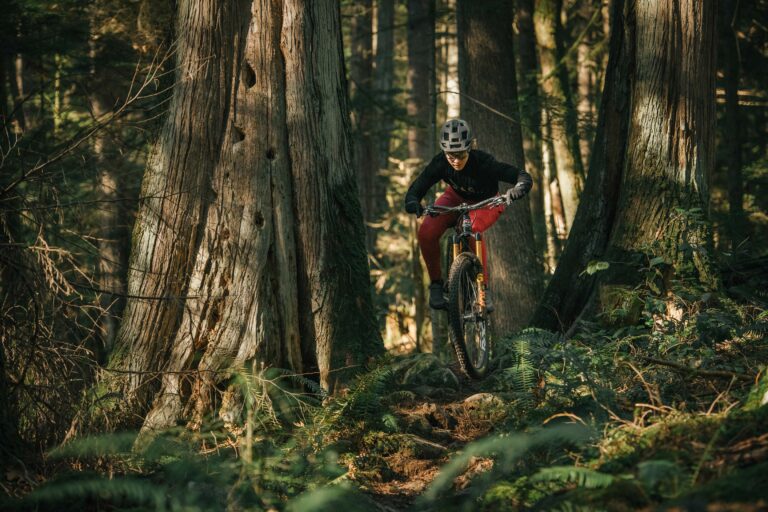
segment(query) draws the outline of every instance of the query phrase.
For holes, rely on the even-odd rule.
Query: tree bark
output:
[[[580,38],[576,52],[576,64],[577,112],[580,155],[586,166],[589,162],[591,146],[594,135],[594,113],[597,65],[593,56],[596,38],[595,29],[595,23],[600,15],[601,5],[596,5],[592,3],[585,3],[575,15],[578,19],[575,28]]]
[[[711,230],[706,220],[707,180],[714,161],[714,6],[711,2],[699,0],[680,5],[672,0],[661,0],[657,2],[614,2],[610,55],[593,157],[584,197],[560,263],[534,319],[534,325],[566,331],[586,305],[603,295],[595,290],[639,279],[637,270],[655,256],[663,257],[670,270],[678,275],[691,272],[707,286],[717,287],[717,278],[709,259]],[[584,272],[590,260],[610,261],[610,271],[589,276]]]
[[[547,226],[548,218],[545,212],[545,185],[543,163],[541,121],[542,117],[538,83],[539,73],[538,59],[536,49],[536,39],[533,21],[534,0],[516,0],[515,9],[517,36],[515,40],[515,46],[518,63],[518,82],[519,106],[526,168],[533,178],[534,186],[530,193],[530,203],[537,254],[542,255],[547,254]]]
[[[519,119],[512,27],[513,19],[513,7],[488,3],[481,6],[465,0],[459,0],[457,12],[459,51],[459,63],[461,90],[470,97],[493,107],[513,119]],[[506,212],[486,234],[491,280],[495,296],[497,314],[494,321],[499,332],[508,332],[524,327],[533,312],[541,290],[540,266],[537,260],[529,205],[527,201],[519,201],[508,207]],[[462,115],[473,128],[485,147],[489,147],[498,159],[520,167],[525,167],[520,124],[504,118],[472,101],[464,101]]]
[[[307,2],[300,0],[258,0],[249,15],[248,2],[181,2],[177,81],[168,122],[148,168],[144,184],[145,197],[136,226],[128,305],[111,368],[130,375],[122,389],[137,406],[128,411],[141,414],[144,403],[153,398],[152,407],[142,424],[145,432],[166,427],[190,418],[193,426],[216,405],[216,386],[235,368],[255,363],[318,372],[321,385],[332,391],[349,377],[350,370],[382,350],[371,300],[362,217],[356,189],[343,67],[338,1]],[[162,376],[159,394],[151,378]]]
[[[376,220],[376,178],[378,171],[376,159],[376,148],[373,136],[374,113],[373,104],[374,99],[373,80],[373,5],[372,0],[364,0],[353,5],[350,66],[349,74],[351,83],[350,92],[353,117],[355,156],[354,164],[356,171],[359,191],[364,220],[368,224]],[[366,230],[366,245],[369,252],[373,254],[375,247],[376,229],[367,224]]]
[[[141,196],[145,198],[139,208],[134,230],[128,282],[128,300],[123,320],[116,339],[116,350],[109,366],[127,376],[121,383],[122,390],[131,404],[130,409],[140,413],[157,389],[156,373],[165,369],[183,313],[196,255],[202,239],[207,208],[212,198],[211,179],[225,141],[224,137],[231,120],[230,104],[238,50],[246,25],[242,17],[244,2],[231,3],[208,0],[204,2],[183,1],[179,3],[178,18],[177,78],[168,119],[150,157],[144,177]]]
[[[572,226],[581,193],[584,187],[584,169],[579,148],[578,127],[566,67],[563,63],[564,53],[560,15],[562,7],[562,0],[536,0],[534,18],[536,35],[539,45],[542,79],[542,88],[545,95],[545,107],[548,111],[554,151],[556,171],[562,194],[566,223],[569,230]]]
[[[411,123],[408,128],[408,154],[414,166],[419,169],[428,162],[434,153],[433,129],[434,115],[434,87],[435,37],[434,33],[435,15],[435,0],[408,0],[408,55],[407,88],[410,93],[407,100],[406,110]],[[423,351],[422,331],[426,314],[426,305],[424,287],[424,275],[418,250],[412,250],[415,311],[415,318],[417,329],[417,347]]]
[[[456,0],[440,0],[437,9],[437,47],[436,57],[438,61],[436,65],[438,81],[438,108],[436,114],[437,119],[449,119],[458,117],[460,113],[461,97],[459,93],[458,60],[458,46],[456,20],[455,14],[456,10]]]
[[[24,80],[23,73],[24,61],[21,54],[15,54],[10,57],[9,62],[9,81],[13,105],[12,116],[16,132],[23,133],[27,128],[28,120],[26,103],[26,99],[24,91]]]
[[[559,186],[555,175],[553,151],[549,131],[549,126],[546,111],[542,111],[542,134],[543,138],[542,151],[544,210],[546,225],[547,246],[545,255],[547,271],[550,275],[554,273],[562,250],[562,242],[566,236],[565,229],[565,221],[562,208],[562,203]]]
[[[0,124],[3,126],[7,126],[8,118],[10,112],[8,106],[8,94],[6,86],[7,75],[6,70],[6,61],[7,57],[4,51],[0,55]]]
[[[394,117],[391,109],[394,79],[394,62],[395,4],[394,0],[379,0],[377,4],[377,21],[375,62],[374,75],[374,87],[379,108],[379,129],[374,131],[376,141],[377,155],[376,160],[377,164],[374,195],[377,202],[385,200],[385,186],[377,173],[388,168],[390,151],[390,135],[394,127]]]
[[[93,135],[91,144],[96,170],[96,196],[99,202],[97,246],[99,254],[97,270],[99,287],[101,291],[99,301],[103,311],[99,322],[101,330],[104,354],[110,353],[113,347],[124,302],[126,273],[125,256],[127,249],[123,228],[127,224],[126,213],[121,201],[125,195],[122,191],[120,160],[108,131],[102,130]],[[91,62],[89,99],[92,113],[95,120],[101,119],[108,114],[117,102],[118,95],[112,73],[104,65],[105,56],[103,34],[98,33],[98,28],[102,22],[93,11],[91,15],[90,56]]]
[[[747,223],[743,207],[744,189],[742,171],[740,112],[738,95],[740,74],[740,67],[738,41],[735,26],[738,15],[738,2],[731,0],[721,0],[720,27],[721,46],[723,53],[723,72],[725,95],[724,137],[726,149],[726,159],[728,190],[729,216],[729,235],[732,251],[737,250],[747,237]]]
[[[380,353],[383,347],[373,308],[367,260],[364,244],[364,229],[351,161],[351,153],[338,0],[307,2],[300,0],[285,0],[281,48],[286,62],[286,93],[288,140],[294,190],[294,207],[297,213],[297,248],[299,275],[299,302],[301,334],[306,351],[314,354],[320,373],[320,382],[327,389],[334,391],[336,381],[344,382],[348,378],[342,373],[329,373],[346,366],[361,364],[371,355]]]

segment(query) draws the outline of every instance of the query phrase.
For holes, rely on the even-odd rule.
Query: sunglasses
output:
[[[468,154],[468,151],[461,151],[459,152],[445,152],[445,154],[448,159],[455,160],[462,160],[466,158]]]

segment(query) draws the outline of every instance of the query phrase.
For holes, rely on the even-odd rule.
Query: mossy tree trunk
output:
[[[143,196],[149,197],[141,207],[134,234],[128,304],[110,368],[129,376],[121,382],[130,412],[140,416],[152,405],[143,423],[145,431],[166,427],[184,419],[196,420],[216,407],[216,389],[231,368],[255,362],[297,370],[318,371],[321,384],[330,390],[348,374],[331,371],[356,365],[382,349],[371,302],[362,219],[353,169],[342,61],[338,3],[269,0],[228,2],[179,3],[179,41],[177,82],[168,121],[145,175]]]
[[[536,325],[556,329],[569,327],[599,289],[630,281],[637,285],[639,265],[647,265],[651,257],[663,257],[672,273],[694,275],[706,286],[717,287],[717,277],[710,260],[711,228],[706,218],[708,198],[707,181],[714,162],[715,5],[705,0],[698,0],[681,5],[672,0],[661,0],[653,2],[615,2],[612,13],[610,54],[592,162],[584,196],[559,265],[533,321]],[[610,261],[610,270],[590,276],[583,272],[591,260]]]
[[[459,51],[459,65],[461,89],[465,94],[507,115],[503,117],[471,100],[462,102],[462,116],[473,127],[480,143],[500,160],[524,168],[524,158],[517,100],[517,85],[515,69],[513,35],[510,29],[513,21],[513,6],[503,2],[472,3],[468,0],[459,0],[457,12]],[[536,255],[530,209],[528,201],[518,201],[508,208],[486,235],[491,280],[497,311],[494,322],[500,332],[507,332],[524,327],[534,310],[541,290],[541,269]]]

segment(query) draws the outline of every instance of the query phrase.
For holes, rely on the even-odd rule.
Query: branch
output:
[[[641,359],[649,363],[669,367],[679,372],[703,377],[735,379],[739,380],[752,381],[754,380],[754,376],[741,373],[719,370],[701,370],[670,361],[645,356],[641,356]]]

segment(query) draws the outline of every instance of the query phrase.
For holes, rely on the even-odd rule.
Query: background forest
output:
[[[13,510],[649,510],[667,506],[685,510],[762,510],[768,507],[768,146],[768,1],[710,0],[176,0],[4,0],[0,42],[0,508]],[[525,201],[515,202],[487,234],[495,299],[493,371],[479,382],[461,374],[447,338],[445,313],[427,308],[427,278],[415,237],[419,221],[402,208],[407,187],[435,154],[441,123],[460,116],[473,127],[479,148],[531,172],[535,186]]]

